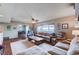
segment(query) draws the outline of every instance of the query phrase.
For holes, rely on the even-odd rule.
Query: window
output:
[[[50,33],[54,33],[55,26],[53,25],[41,25],[43,26],[38,26],[37,28],[37,32],[43,32]]]

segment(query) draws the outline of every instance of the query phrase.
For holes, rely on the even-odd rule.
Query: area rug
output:
[[[39,47],[38,46],[34,46],[32,47],[27,49],[17,54],[18,55],[48,55],[48,53],[44,51]]]
[[[14,55],[20,52],[26,50],[24,49],[30,48],[27,46],[31,43],[27,42],[27,40],[21,40],[19,41],[13,42],[9,45],[11,45],[12,54]],[[31,45],[30,44],[30,46],[31,46]]]
[[[26,40],[19,40],[21,41],[17,41],[10,44],[11,46],[12,54],[15,55],[48,55],[48,51],[51,50],[52,50],[52,45],[47,44],[45,43],[38,45],[30,45],[31,44]],[[29,48],[28,45],[29,45],[31,46]]]
[[[44,44],[40,44],[39,46],[43,51],[47,52],[53,49],[53,46],[46,43],[42,43]]]

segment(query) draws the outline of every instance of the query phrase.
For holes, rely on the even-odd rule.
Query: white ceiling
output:
[[[74,9],[72,8],[74,7],[67,3],[15,3],[17,4],[13,3],[6,3],[8,4],[3,3],[5,4],[0,4],[0,15],[3,15],[3,17],[0,17],[0,22],[10,22],[10,19],[13,18],[15,18],[12,20],[17,21],[19,21],[29,23],[30,22],[32,17],[37,20],[39,20],[39,22],[45,21],[58,18],[68,16],[74,15],[75,13]]]

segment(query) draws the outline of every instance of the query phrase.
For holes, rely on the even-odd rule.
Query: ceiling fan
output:
[[[33,17],[32,20],[33,25],[34,24],[38,22],[38,20],[35,20]]]

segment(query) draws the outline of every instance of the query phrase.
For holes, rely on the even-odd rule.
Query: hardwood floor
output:
[[[3,55],[11,55],[12,54],[10,44],[10,40],[5,40],[7,41],[3,41],[3,45],[4,49],[3,47],[4,51],[3,49],[4,52]]]
[[[10,39],[3,41],[3,43],[4,50],[2,51],[4,51],[3,55],[12,55],[12,53],[10,45],[11,42],[15,42],[20,40],[24,40],[22,39]],[[34,45],[34,44],[28,41],[27,46],[28,44],[28,48]]]
[[[18,41],[18,39],[14,40],[12,40],[6,39],[8,40],[4,40],[3,43],[4,50],[2,51],[4,51],[3,55],[11,55],[12,54],[10,44],[11,42]]]

